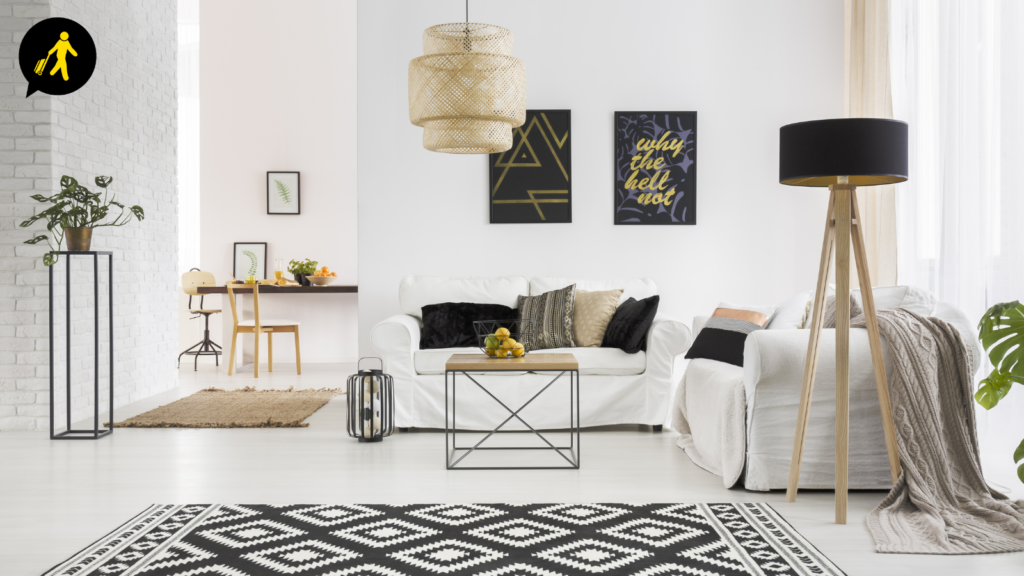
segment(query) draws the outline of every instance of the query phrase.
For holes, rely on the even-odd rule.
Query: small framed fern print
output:
[[[267,278],[266,266],[267,242],[234,242],[233,267],[233,275],[236,280],[244,280],[248,276],[254,276],[258,280]]]
[[[296,215],[300,214],[300,181],[299,172],[271,172],[267,171],[267,214],[275,214]]]

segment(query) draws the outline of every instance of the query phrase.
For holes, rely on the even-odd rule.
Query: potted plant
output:
[[[40,220],[46,220],[48,235],[40,235],[24,242],[28,244],[35,244],[45,240],[51,251],[43,256],[45,266],[53,265],[57,260],[57,255],[66,236],[69,251],[88,251],[91,247],[92,229],[105,226],[123,226],[136,217],[140,221],[144,219],[144,210],[138,205],[129,207],[127,213],[125,206],[108,196],[107,189],[113,179],[109,176],[97,176],[94,183],[104,190],[102,197],[81,185],[72,177],[66,175],[61,178],[61,192],[49,197],[37,194],[30,197],[40,203],[53,203],[51,206],[20,224],[21,227],[27,227]],[[115,218],[108,222],[102,222],[110,214],[112,206],[121,209]]]
[[[310,286],[310,283],[306,276],[314,274],[316,272],[318,262],[307,259],[303,261],[292,260],[289,262],[288,271],[293,274],[295,281],[298,282],[303,286]]]
[[[991,362],[994,367],[991,373],[980,382],[975,398],[978,403],[986,409],[992,409],[1010,390],[1013,383],[1024,384],[1024,306],[1017,301],[997,304],[986,312],[979,323],[979,338],[987,351]],[[1020,464],[1017,470],[1018,477],[1024,483],[1024,439],[1014,452],[1014,462]]]

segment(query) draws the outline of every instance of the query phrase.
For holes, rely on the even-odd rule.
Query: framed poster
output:
[[[615,112],[615,125],[614,174],[615,178],[614,201],[614,225],[691,225],[696,223],[696,188],[697,112]]]
[[[572,223],[571,182],[571,130],[569,110],[527,110],[525,124],[513,130],[512,147],[508,151],[489,155],[490,223]]]
[[[236,242],[234,245],[233,268],[233,275],[236,280],[243,280],[249,275],[255,276],[257,280],[266,278],[266,262],[267,242]]]
[[[267,171],[267,214],[281,214],[296,215],[300,214],[300,185],[299,172],[271,172]]]

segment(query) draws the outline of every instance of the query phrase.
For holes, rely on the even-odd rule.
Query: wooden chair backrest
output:
[[[239,322],[238,314],[236,308],[234,288],[243,286],[228,282],[226,286],[228,294],[228,298],[231,308],[234,325],[236,330]],[[253,296],[254,304],[255,325],[257,332],[260,328],[259,293],[258,288],[259,284],[245,284],[244,287],[247,289],[251,288]]]
[[[197,271],[191,271],[183,274],[181,280],[183,291],[190,296],[194,296],[199,295],[197,288],[203,286],[216,286],[216,281],[214,276],[211,272]]]

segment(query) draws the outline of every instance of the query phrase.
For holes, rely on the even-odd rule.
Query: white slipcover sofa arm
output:
[[[673,384],[678,380],[678,375],[674,374],[675,360],[678,355],[685,353],[691,343],[691,335],[689,327],[684,323],[657,315],[647,336],[646,365],[648,405],[650,413],[656,415],[654,424],[663,424],[671,401],[670,395]]]
[[[371,344],[384,361],[384,371],[394,378],[395,394],[395,426],[406,427],[413,425],[414,408],[413,398],[415,372],[413,354],[419,347],[421,326],[419,321],[414,316],[399,314],[388,318],[375,325],[371,331]]]
[[[647,370],[656,369],[666,366],[670,371],[675,357],[686,352],[691,343],[691,330],[685,323],[665,317],[657,316],[654,321],[647,335]]]
[[[708,316],[695,316],[693,321],[692,330],[692,338],[696,338],[701,330],[703,329],[710,317]]]
[[[748,489],[763,490],[787,484],[785,477],[766,477],[767,471],[787,469],[791,456],[810,330],[793,329],[789,330],[756,330],[746,337],[744,352],[744,389],[746,398],[747,470],[745,485]],[[826,329],[821,331],[818,359],[800,485],[815,488],[834,485],[834,449],[833,442],[835,415],[835,329]],[[867,332],[863,329],[850,329],[849,383],[850,397],[850,442],[872,456],[871,462],[887,462]],[[883,338],[882,351],[889,379],[892,365],[887,344]],[[870,475],[877,471],[863,470]]]

